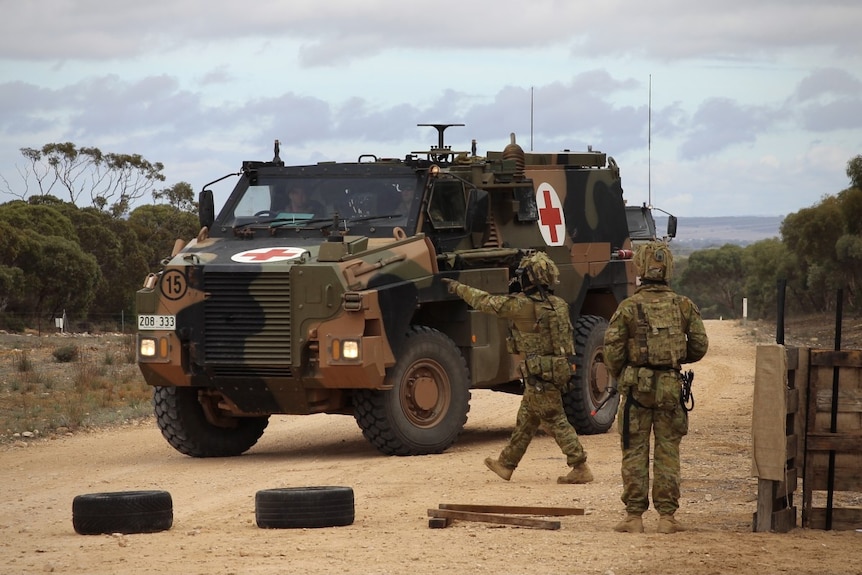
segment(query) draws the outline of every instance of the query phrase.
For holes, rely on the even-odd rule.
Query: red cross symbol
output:
[[[543,238],[548,245],[562,245],[564,241],[565,220],[563,212],[561,208],[562,205],[554,189],[550,184],[543,182],[539,187],[537,194],[537,202],[539,209],[539,225]]]
[[[288,260],[297,258],[307,251],[303,248],[287,247],[273,247],[271,248],[260,248],[243,252],[236,254],[231,257],[233,261],[244,263],[265,262],[275,262]]]

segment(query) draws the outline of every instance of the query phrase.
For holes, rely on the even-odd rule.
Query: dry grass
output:
[[[96,336],[56,335],[45,336],[0,334],[0,442],[24,435],[51,435],[114,424],[152,415],[151,388],[146,385],[135,362],[134,336],[109,334]]]

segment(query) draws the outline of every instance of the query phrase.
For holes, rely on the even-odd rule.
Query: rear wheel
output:
[[[600,316],[588,315],[579,318],[574,327],[574,333],[576,356],[576,369],[572,389],[563,396],[564,407],[568,418],[579,434],[588,435],[608,432],[613,423],[619,402],[619,396],[615,395],[608,400],[608,388],[617,386],[616,382],[611,376],[604,363],[603,352],[603,340],[609,322]],[[607,399],[606,403],[595,413],[596,408]]]
[[[399,355],[397,364],[387,373],[387,382],[392,388],[385,390],[360,390],[354,393],[354,416],[365,437],[381,452],[388,455],[421,455],[442,452],[456,441],[466,423],[470,397],[468,371],[465,360],[452,340],[439,331],[423,326],[411,326]]]
[[[200,388],[186,387],[164,387],[156,386],[154,390],[153,404],[157,422],[162,434],[171,446],[183,454],[195,457],[217,457],[238,456],[252,447],[262,435],[268,424],[269,416],[257,417],[235,417],[218,410],[217,397]]]

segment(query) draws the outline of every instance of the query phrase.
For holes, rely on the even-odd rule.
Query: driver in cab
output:
[[[286,191],[274,192],[273,197],[273,211],[277,213],[304,214],[310,214],[312,218],[324,215],[324,207],[318,202],[310,198],[308,194],[304,188],[297,186],[293,186]]]

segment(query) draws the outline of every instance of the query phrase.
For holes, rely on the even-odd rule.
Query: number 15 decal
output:
[[[176,270],[169,270],[162,276],[160,287],[161,291],[165,298],[172,300],[177,300],[184,296],[188,288],[186,276],[183,272]]]

